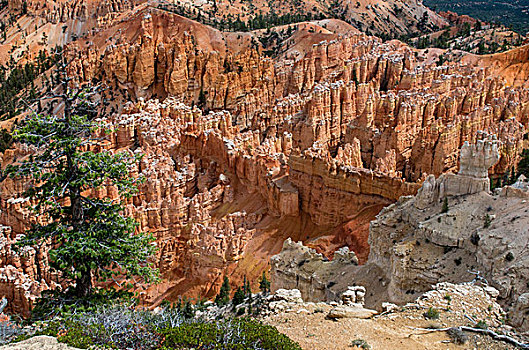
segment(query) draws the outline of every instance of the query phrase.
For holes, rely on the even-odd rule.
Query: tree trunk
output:
[[[76,279],[76,293],[78,297],[82,298],[86,297],[91,294],[92,286],[92,280],[91,271],[89,268],[87,271],[83,271],[81,276],[80,277]]]

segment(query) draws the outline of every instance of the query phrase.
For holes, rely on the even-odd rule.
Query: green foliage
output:
[[[155,314],[147,310],[139,310],[121,305],[116,305],[111,307],[100,307],[90,311],[73,314],[69,317],[50,321],[44,329],[39,331],[34,335],[46,335],[56,337],[59,341],[77,348],[89,348],[94,346],[100,348],[131,349],[156,349],[160,347],[161,339],[159,329],[178,326],[184,322],[177,310],[164,310],[159,313]]]
[[[225,276],[220,290],[218,295],[217,295],[215,299],[215,303],[220,306],[222,306],[228,304],[230,299],[230,293],[231,287],[230,289],[229,279]]]
[[[87,349],[94,345],[92,338],[86,334],[86,329],[80,324],[67,322],[71,324],[69,324],[68,330],[59,331],[53,336],[56,336],[58,341],[64,343],[68,344],[69,346],[81,349]]]
[[[352,341],[351,346],[351,347],[355,347],[367,350],[370,349],[371,349],[371,347],[365,340],[361,339],[356,339]]]
[[[267,278],[265,272],[263,272],[262,277],[260,281],[259,286],[260,290],[265,294],[270,292],[270,282]]]
[[[184,318],[189,319],[194,317],[195,313],[191,300],[190,300],[186,298],[184,301],[184,304],[181,312]]]
[[[198,101],[198,107],[201,108],[206,108],[207,101],[205,93],[203,90],[204,89],[201,89],[199,94]]]
[[[527,16],[524,11],[527,5],[527,1],[512,1],[500,2],[493,0],[425,0],[424,5],[431,7],[436,7],[442,11],[452,11],[460,14],[464,14],[491,23],[501,23],[523,34],[529,30],[529,24],[527,20]],[[481,25],[476,29],[481,29]]]
[[[243,285],[243,291],[245,296],[250,296],[252,293],[250,283],[247,279],[246,275],[244,276]]]
[[[3,128],[1,129],[0,130],[0,153],[6,152],[5,151],[5,150],[11,147],[13,142],[13,139],[10,132]]]
[[[482,227],[486,228],[489,228],[492,222],[492,220],[489,214],[486,214],[484,218],[484,226]]]
[[[165,338],[161,348],[166,350],[173,349],[186,349],[190,348],[203,349],[241,350],[246,349],[274,349],[293,350],[302,349],[297,344],[284,335],[278,332],[275,327],[264,325],[257,321],[245,318],[220,321],[216,323],[190,323],[181,325],[180,327],[162,330],[161,333]]]
[[[23,66],[17,66],[10,68],[0,66],[0,115],[7,119],[11,118],[19,114],[20,111],[27,108],[27,103],[32,103],[35,97],[35,92],[32,88],[34,80],[43,72],[47,70],[56,63],[58,56],[47,56],[46,51],[41,51],[36,60],[36,64],[32,63],[27,63]]]
[[[511,252],[510,252],[506,255],[505,259],[509,262],[513,261],[514,259],[515,258],[513,253]]]
[[[446,196],[443,201],[442,210],[441,208],[441,213],[447,213],[449,209],[448,200]]]
[[[243,303],[245,299],[245,295],[243,289],[242,290],[239,286],[236,291],[233,297],[232,302],[234,306],[236,306]]]
[[[517,176],[518,178],[522,174],[528,178],[529,178],[529,149],[524,149],[521,155],[521,158],[518,164],[517,169]]]
[[[485,330],[488,329],[488,326],[486,322],[482,320],[481,320],[475,324],[474,327],[474,328],[483,329]]]
[[[78,348],[153,349],[220,349],[225,350],[266,349],[300,350],[300,346],[271,326],[265,325],[255,320],[245,318],[235,319],[224,319],[214,322],[209,322],[184,319],[178,310],[166,308],[157,313],[146,310],[139,310],[121,305],[110,307],[100,307],[90,311],[78,313],[63,319],[56,319],[47,323],[44,329],[37,331],[35,335],[46,335],[56,337],[59,341]],[[22,340],[27,337],[18,337]]]
[[[295,11],[283,14],[279,14],[274,11],[267,13],[255,13],[246,21],[241,20],[240,16],[230,15],[224,18],[218,18],[210,13],[206,16],[202,15],[203,10],[193,11],[186,5],[164,3],[157,6],[160,9],[178,14],[180,15],[214,27],[220,30],[225,31],[245,32],[302,22],[307,21],[323,19],[325,14],[318,13]]]
[[[23,336],[24,334],[24,330],[21,325],[16,322],[10,317],[0,312],[0,346],[7,344]]]
[[[60,72],[62,91],[58,100],[64,104],[64,112],[60,115],[31,114],[12,133],[16,141],[34,146],[38,151],[18,164],[7,166],[6,173],[13,177],[31,178],[32,184],[24,194],[36,204],[30,208],[37,219],[20,242],[20,246],[33,246],[38,251],[43,244],[52,244],[49,254],[51,267],[61,272],[63,276],[76,281],[76,289],[80,297],[91,294],[93,277],[103,281],[116,275],[145,277],[146,281],[155,281],[157,272],[146,262],[155,252],[155,248],[151,243],[154,239],[149,235],[135,232],[137,225],[133,218],[125,216],[121,200],[129,198],[137,192],[137,184],[143,179],[130,176],[130,170],[134,168],[140,157],[126,152],[114,153],[108,150],[92,151],[104,138],[103,126],[94,121],[97,111],[97,91],[89,87],[73,91],[68,85],[68,79],[64,63]],[[116,186],[120,194],[118,199],[96,198],[93,191],[110,185]]]
[[[427,312],[426,312],[422,315],[425,315],[423,316],[429,319],[439,319],[440,313],[439,315],[439,311],[434,308],[430,307]]]

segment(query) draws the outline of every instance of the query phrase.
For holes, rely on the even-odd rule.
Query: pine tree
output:
[[[519,175],[523,175],[528,178],[529,178],[529,149],[524,149],[521,155],[521,159],[518,164],[517,169],[517,177],[521,176]]]
[[[231,290],[229,282],[229,279],[225,276],[221,287],[219,293],[216,297],[215,299],[215,303],[220,306],[225,305],[229,302],[230,290]]]
[[[195,314],[195,312],[192,304],[190,299],[185,298],[182,312],[182,316],[187,319],[193,318]]]
[[[446,196],[443,201],[442,209],[441,212],[443,213],[447,213],[449,209],[448,202],[448,200]]]
[[[243,289],[245,296],[252,295],[251,286],[245,274],[244,278],[243,287]]]
[[[199,93],[198,101],[197,106],[200,108],[205,108],[206,106],[207,101],[205,93],[203,89],[201,89]]]
[[[241,287],[238,287],[236,291],[232,300],[233,305],[235,306],[243,303],[245,299],[245,294]]]
[[[147,281],[157,280],[157,271],[146,262],[155,252],[152,236],[141,233],[135,234],[137,224],[134,219],[124,215],[122,201],[137,192],[137,185],[140,179],[132,177],[129,172],[140,158],[126,152],[94,151],[105,136],[100,137],[103,126],[95,121],[99,110],[97,89],[91,87],[73,88],[66,72],[66,62],[59,62],[58,74],[60,85],[50,98],[63,104],[63,112],[56,115],[31,114],[13,132],[14,140],[34,146],[37,152],[15,165],[11,165],[5,170],[9,177],[31,179],[30,186],[24,194],[34,204],[31,209],[36,218],[19,245],[24,246],[34,246],[49,245],[50,267],[61,272],[63,277],[75,282],[77,297],[86,297],[93,293],[93,279],[104,281],[116,275],[128,277],[141,276]],[[120,199],[98,198],[93,195],[94,190],[111,185],[116,186],[120,194]]]
[[[248,314],[251,315],[252,315],[253,311],[253,297],[251,293],[250,293],[248,297]]]
[[[270,292],[270,283],[266,277],[266,275],[264,271],[259,285],[260,290],[265,294]]]
[[[510,185],[514,184],[517,180],[516,171],[515,173],[515,169],[513,166],[511,169],[509,183]]]

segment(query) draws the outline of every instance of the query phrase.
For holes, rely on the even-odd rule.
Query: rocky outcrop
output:
[[[309,301],[324,301],[339,300],[342,294],[343,282],[339,281],[341,272],[349,270],[351,266],[358,266],[358,260],[353,252],[351,252],[345,247],[335,252],[333,261],[329,261],[313,249],[303,246],[303,244],[294,242],[289,238],[284,242],[281,254],[271,258],[271,290],[275,291],[283,288],[300,290],[304,300]]]
[[[460,157],[460,169],[458,174],[444,174],[437,179],[432,174],[427,178],[418,192],[416,199],[418,208],[424,209],[448,196],[458,196],[490,191],[490,181],[488,175],[488,170],[498,162],[500,158],[498,150],[498,143],[495,136],[482,135],[484,139],[478,140],[476,144],[471,145],[467,142],[462,146]]]
[[[373,307],[383,301],[402,303],[410,301],[439,281],[458,283],[474,280],[488,281],[489,285],[497,289],[498,300],[505,306],[515,326],[525,328],[527,324],[525,313],[520,311],[527,309],[525,290],[528,256],[523,247],[528,239],[527,192],[529,187],[523,177],[513,186],[505,187],[491,194],[487,186],[468,185],[486,180],[485,170],[499,160],[495,138],[488,138],[473,145],[465,144],[461,154],[461,171],[457,174],[446,174],[437,179],[429,176],[416,196],[406,196],[381,211],[376,220],[371,223],[369,241],[371,249],[367,263],[362,266],[347,264],[325,269],[325,275],[315,269],[307,272],[304,264],[297,262],[310,256],[308,248],[287,244],[281,254],[272,259],[272,277],[276,278],[273,286],[280,289],[285,280],[309,281],[318,277],[318,298],[328,298],[346,290],[346,285],[356,284],[367,286],[366,305]],[[331,267],[331,262],[316,264]],[[312,256],[308,261],[318,260]],[[310,285],[305,282],[297,285]]]

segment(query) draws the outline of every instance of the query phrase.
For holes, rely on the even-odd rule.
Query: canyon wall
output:
[[[354,32],[340,33],[322,30],[313,34],[300,26],[277,57],[266,57],[253,33],[221,32],[172,13],[143,4],[129,11],[126,6],[116,7],[119,15],[112,23],[67,46],[71,73],[80,81],[102,82],[108,86],[107,100],[115,111],[104,119],[118,128],[104,147],[145,154],[136,171],[147,178],[139,193],[127,203],[127,212],[138,220],[141,230],[154,233],[160,251],[154,260],[162,272],[163,282],[155,286],[144,286],[143,297],[146,304],[158,304],[164,299],[175,300],[182,294],[213,297],[226,274],[237,284],[245,275],[254,282],[267,267],[269,258],[280,251],[286,238],[302,241],[331,257],[336,246],[348,246],[362,265],[370,253],[366,228],[379,209],[416,192],[430,174],[438,175],[458,169],[459,149],[467,141],[474,143],[486,132],[497,135],[499,160],[490,173],[502,174],[516,163],[528,124],[528,92],[523,88],[507,85],[501,75],[491,75],[489,69],[456,61],[437,66],[425,51],[415,50],[397,41],[383,42],[377,38]],[[19,179],[3,181],[0,196],[0,220],[2,239],[0,250],[0,292],[13,297],[18,311],[25,311],[41,290],[59,285],[60,277],[48,270],[46,251],[15,251],[12,246],[29,222],[26,204],[20,195],[25,183]],[[2,166],[16,161],[32,152],[19,145],[3,153]],[[371,248],[381,249],[377,239],[393,241],[382,233],[370,237]],[[116,198],[116,190],[108,187],[95,195]]]
[[[381,302],[407,303],[413,300],[439,282],[464,282],[477,281],[491,285],[499,291],[499,300],[506,309],[513,325],[526,330],[529,325],[527,314],[527,278],[526,273],[529,263],[526,247],[529,223],[527,200],[529,196],[529,183],[523,175],[514,185],[501,188],[490,194],[486,170],[498,161],[499,157],[497,140],[482,134],[483,139],[473,145],[465,144],[461,152],[461,168],[458,174],[445,174],[436,179],[433,175],[428,177],[416,196],[403,196],[395,203],[383,209],[371,224],[369,242],[371,249],[367,263],[360,267],[354,259],[343,260],[342,253],[337,255],[337,261],[325,262],[321,255],[299,243],[286,242],[281,253],[272,258],[272,290],[285,286],[300,289],[305,300],[322,299],[335,300],[350,285],[363,285],[367,288],[366,305],[370,307],[380,306]]]

